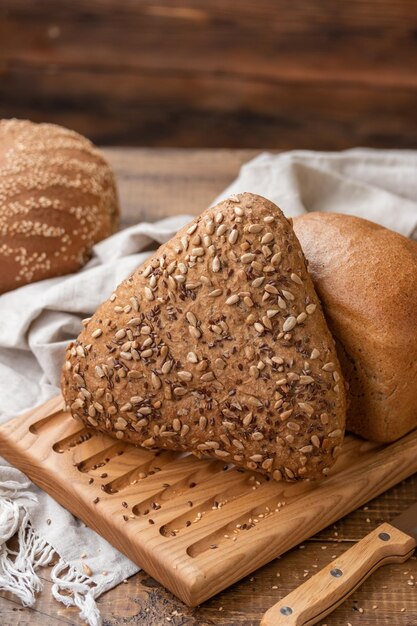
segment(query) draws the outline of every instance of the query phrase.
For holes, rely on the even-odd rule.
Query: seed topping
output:
[[[107,430],[117,439],[139,443],[148,448],[191,450],[271,475],[275,480],[297,480],[313,473],[325,475],[338,451],[343,432],[337,419],[338,402],[343,388],[333,346],[326,336],[315,337],[313,315],[317,307],[298,245],[294,239],[287,221],[278,212],[259,210],[259,199],[240,194],[234,199],[196,219],[187,229],[136,272],[114,293],[108,313],[105,306],[85,323],[82,338],[67,350],[63,376],[71,383],[69,408],[91,427]]]

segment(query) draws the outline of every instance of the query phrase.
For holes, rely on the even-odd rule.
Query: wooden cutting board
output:
[[[0,427],[0,453],[58,501],[169,589],[189,606],[197,605],[365,503],[369,500],[417,471],[417,430],[389,446],[366,442],[351,435],[346,438],[341,456],[327,479],[316,483],[277,483],[255,473],[239,470],[219,461],[198,459],[169,452],[154,453],[88,430],[63,410],[62,398],[58,397]]]

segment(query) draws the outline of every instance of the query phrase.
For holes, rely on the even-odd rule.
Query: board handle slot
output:
[[[160,528],[160,534],[166,537],[174,537],[183,532],[192,532],[192,526],[200,521],[207,514],[214,514],[249,492],[247,488],[251,488],[256,480],[254,476],[245,474],[242,477],[235,469],[231,468],[227,473],[237,479],[229,485],[228,489],[221,491],[197,504],[190,500],[190,508],[183,514],[177,517]]]
[[[243,535],[259,525],[262,521],[280,513],[285,507],[287,503],[285,499],[285,492],[284,488],[273,496],[266,499],[265,489],[269,490],[270,484],[268,487],[260,488],[258,494],[255,494],[253,499],[259,499],[260,501],[256,506],[236,517],[211,533],[210,533],[187,548],[187,554],[194,558],[199,556],[205,552],[221,545],[229,545]],[[251,497],[245,491],[246,501]]]
[[[151,510],[157,510],[161,509],[165,503],[173,504],[173,500],[185,495],[190,493],[194,488],[201,486],[201,482],[210,477],[219,473],[219,469],[222,470],[224,465],[215,461],[214,462],[202,465],[197,469],[171,484],[167,483],[163,488],[149,497],[135,504],[132,509],[133,514],[138,516],[142,515],[147,516]]]
[[[79,462],[76,466],[79,471],[83,473],[86,473],[92,470],[95,470],[105,466],[106,464],[110,462],[113,458],[121,456],[125,453],[125,444],[120,442],[108,447],[101,451]]]
[[[175,458],[175,454],[161,451],[151,453],[145,450],[138,451],[138,462],[143,461],[139,465],[102,486],[102,490],[109,494],[114,494],[141,481],[162,471],[165,465],[172,463]],[[140,457],[142,452],[145,456],[142,460]]]
[[[77,446],[82,444],[91,439],[95,434],[86,428],[82,428],[82,429],[63,439],[55,443],[52,447],[55,452],[59,453],[63,453],[68,451]]]
[[[33,434],[38,435],[45,427],[50,425],[55,419],[59,417],[60,419],[67,418],[69,414],[64,413],[62,409],[57,409],[59,410],[54,411],[48,415],[41,419],[36,421],[29,426],[29,431]]]

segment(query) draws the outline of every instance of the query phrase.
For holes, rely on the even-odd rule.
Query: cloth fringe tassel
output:
[[[91,626],[101,626],[101,621],[100,613],[95,601],[95,598],[104,592],[110,583],[110,579],[99,583],[95,584],[90,577],[80,573],[74,566],[70,566],[61,559],[53,568],[51,574],[51,578],[53,582],[52,593],[55,599],[67,606],[77,606],[80,610],[79,616],[86,621]]]
[[[14,481],[0,482],[0,590],[10,592],[18,597],[24,607],[33,607],[36,601],[36,594],[42,590],[43,584],[36,572],[40,567],[49,565],[56,553],[53,547],[37,535],[30,523],[30,518],[25,506],[28,502],[36,502],[36,496],[27,490],[31,483],[22,484]],[[52,593],[55,599],[67,606],[78,606],[79,614],[90,626],[101,626],[101,619],[95,598],[102,593],[112,580],[97,584],[89,577],[79,572],[60,558],[51,571]],[[11,549],[6,543],[17,533],[18,544],[16,551]]]

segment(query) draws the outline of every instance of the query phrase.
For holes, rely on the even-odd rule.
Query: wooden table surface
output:
[[[382,520],[388,520],[412,504],[417,498],[417,477],[412,477],[309,540],[197,608],[188,608],[143,571],[104,595],[98,601],[105,626],[134,625],[161,626],[169,623],[174,626],[257,626],[263,613],[273,604],[379,524]],[[107,149],[106,153],[118,175],[124,226],[144,219],[151,220],[179,213],[199,213],[236,175],[240,165],[254,155],[255,151],[197,150]],[[404,565],[387,565],[369,578],[359,590],[320,625],[333,626],[415,626],[417,622],[417,559],[413,557]],[[66,609],[51,597],[51,585],[48,567],[40,571],[45,586],[34,609],[23,609],[11,594],[0,593],[0,626],[49,626],[62,624],[81,625],[77,609]]]

